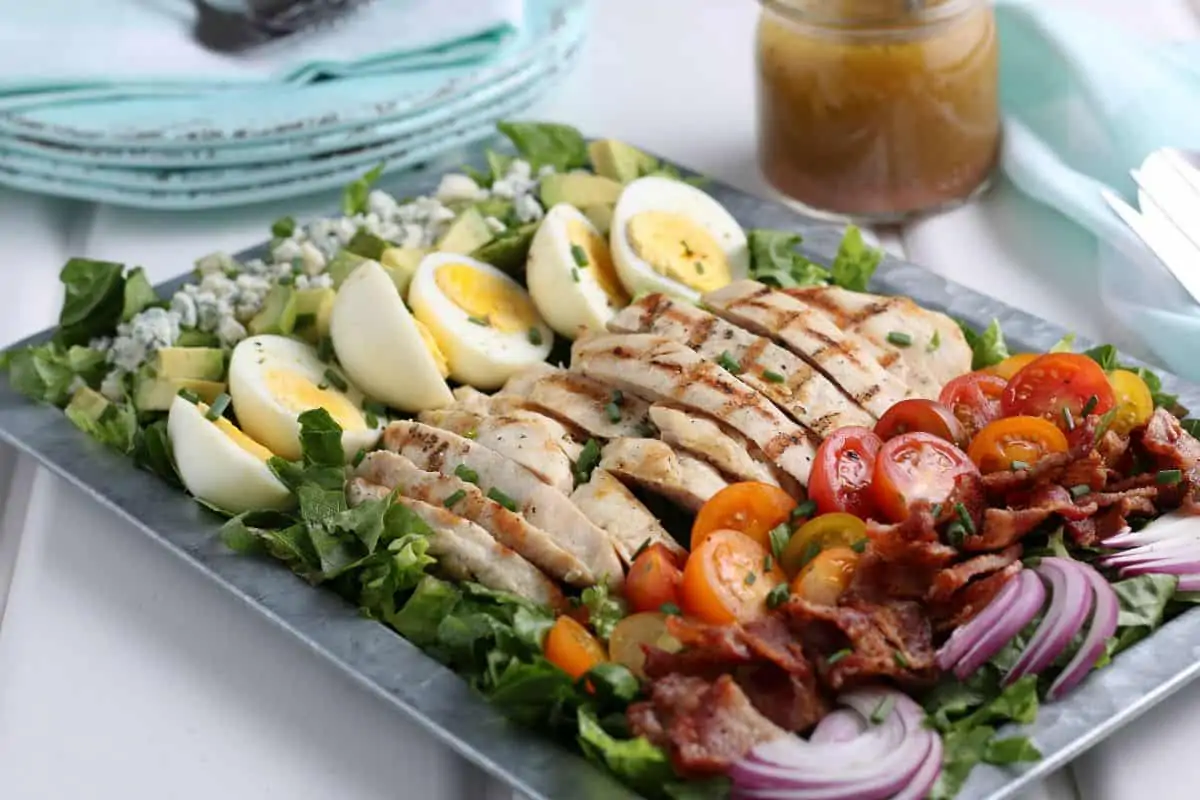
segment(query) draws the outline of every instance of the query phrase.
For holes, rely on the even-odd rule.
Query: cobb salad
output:
[[[199,259],[194,279],[168,299],[158,296],[140,268],[73,258],[60,273],[67,293],[54,340],[3,354],[12,386],[32,398],[60,406],[76,426],[226,517],[220,536],[234,550],[276,557],[307,581],[330,588],[456,671],[514,720],[562,738],[646,797],[843,798],[953,798],[977,763],[1008,764],[1040,758],[1034,742],[998,728],[1026,722],[1194,600],[1200,587],[1200,536],[1180,518],[1197,512],[1200,453],[1195,424],[1149,369],[1121,364],[1111,346],[1076,352],[1069,337],[1046,353],[1010,353],[997,322],[981,332],[909,300],[865,291],[880,258],[851,226],[828,268],[804,257],[792,232],[743,228],[695,179],[620,141],[591,141],[563,124],[501,123],[515,153],[488,152],[487,168],[443,175],[433,196],[399,200],[374,187],[379,169],[347,187],[340,217],[275,222],[268,257],[241,263],[221,253]]]

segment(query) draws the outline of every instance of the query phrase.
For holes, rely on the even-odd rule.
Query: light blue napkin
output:
[[[1095,270],[1106,309],[1171,371],[1195,381],[1200,379],[1200,308],[1104,203],[1099,192],[1107,185],[1136,205],[1136,188],[1128,173],[1155,149],[1167,146],[1200,149],[1200,45],[1142,41],[1093,15],[1030,0],[1000,0],[996,8],[1001,46],[1001,102],[1006,118],[1002,163],[1005,173],[1020,190],[1064,215],[1063,225],[1077,224],[1097,239]],[[1042,263],[1040,269],[1067,269],[1068,265]],[[1064,236],[1078,236],[1078,231],[1063,231]]]

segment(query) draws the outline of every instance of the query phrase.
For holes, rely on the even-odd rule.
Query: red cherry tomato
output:
[[[635,558],[626,577],[624,589],[625,595],[633,611],[638,612],[658,611],[666,604],[678,605],[680,586],[684,574],[676,562],[674,554],[661,544],[653,544]]]
[[[846,512],[865,519],[871,514],[872,508],[869,497],[869,491],[875,459],[882,442],[874,432],[864,427],[850,426],[835,430],[818,447],[808,487],[809,498],[815,502],[820,513]]]
[[[870,492],[875,507],[884,518],[896,522],[904,520],[908,515],[910,506],[921,499],[933,504],[944,503],[951,495],[960,476],[970,474],[978,475],[978,469],[963,450],[940,438],[921,431],[901,435],[884,443],[877,455]]]
[[[1037,358],[1015,374],[1006,387],[1002,399],[1002,411],[1005,416],[1032,416],[1047,419],[1063,428],[1070,429],[1084,416],[1083,412],[1086,407],[1089,414],[1103,414],[1112,409],[1115,403],[1112,387],[1103,369],[1087,356],[1071,353],[1052,353]]]
[[[1004,379],[984,371],[976,371],[958,377],[945,384],[939,396],[939,402],[949,409],[962,425],[968,438],[972,437],[988,424],[1001,416],[1001,399],[1007,383]]]
[[[964,447],[968,440],[964,427],[947,406],[939,402],[926,399],[915,398],[901,401],[891,406],[879,420],[873,430],[884,441],[906,433],[917,431],[928,433],[948,441],[960,447]]]

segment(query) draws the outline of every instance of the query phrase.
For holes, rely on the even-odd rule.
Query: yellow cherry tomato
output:
[[[794,576],[819,553],[827,548],[836,547],[851,548],[864,541],[866,537],[866,526],[863,520],[851,514],[840,512],[835,512],[817,516],[800,527],[791,537],[781,555],[781,565],[788,576]]]
[[[1135,373],[1119,369],[1108,372],[1108,378],[1114,394],[1116,413],[1109,428],[1121,434],[1128,434],[1131,430],[1144,424],[1148,421],[1154,410],[1152,393],[1144,380]]]
[[[1023,368],[1041,355],[1036,353],[1021,353],[1010,356],[997,364],[983,370],[986,372],[1000,377],[1005,380],[1009,380],[1018,372]]]
[[[792,581],[789,588],[791,592],[811,602],[826,605],[836,605],[841,595],[849,586],[857,566],[859,557],[858,553],[848,547],[833,547],[823,551],[804,567]]]
[[[645,678],[643,667],[646,658],[643,645],[651,646],[669,652],[677,652],[682,649],[681,643],[670,634],[667,628],[667,616],[660,612],[644,612],[631,615],[623,619],[614,626],[609,639],[609,652],[611,660],[624,665],[640,678]]]

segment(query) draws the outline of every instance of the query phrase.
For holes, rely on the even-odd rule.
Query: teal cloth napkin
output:
[[[1200,44],[1141,41],[1095,15],[1028,0],[999,0],[996,9],[1001,47],[1001,105],[1007,119],[1001,164],[1012,184],[1031,197],[1061,213],[1065,227],[1079,226],[1096,240],[1094,267],[1103,303],[1117,322],[1140,339],[1145,349],[1171,371],[1200,382],[1200,308],[1104,203],[1099,191],[1108,186],[1136,206],[1136,186],[1128,173],[1158,147],[1200,148]],[[1063,270],[1079,266],[1044,262],[1039,268]],[[1079,229],[1061,231],[1064,238],[1079,236]]]

